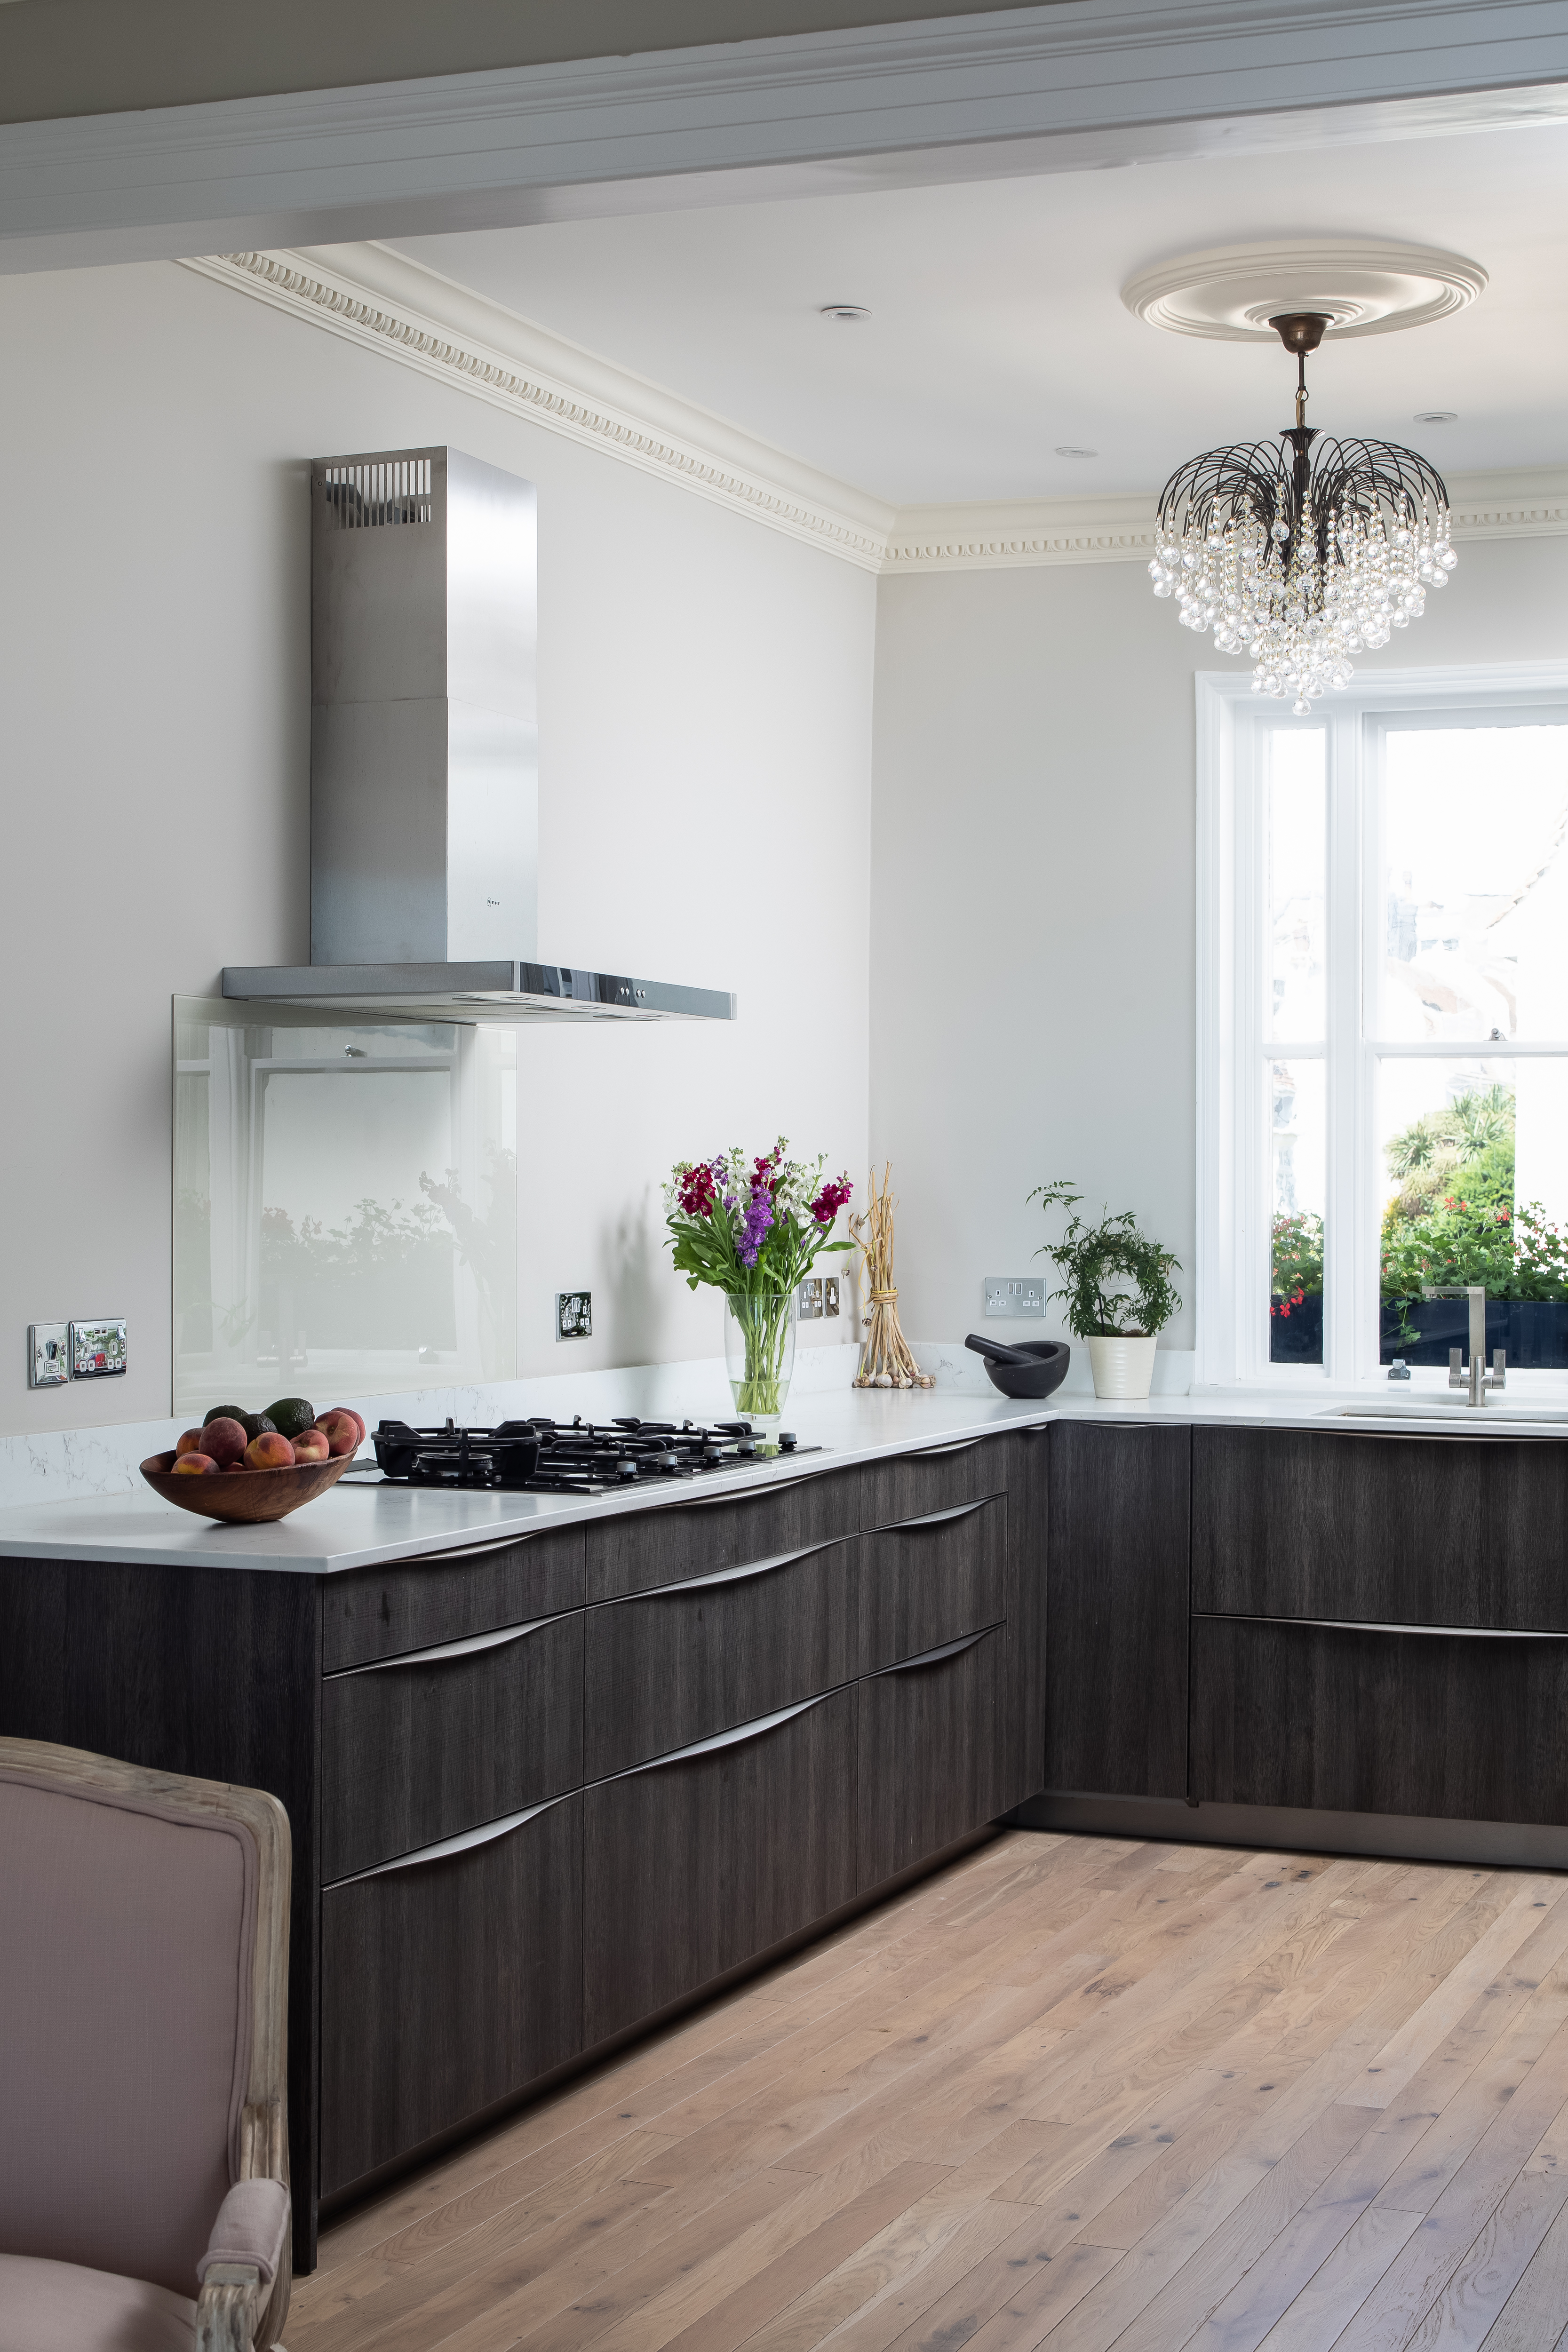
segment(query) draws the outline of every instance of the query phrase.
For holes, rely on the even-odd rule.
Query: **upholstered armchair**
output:
[[[276,2345],[288,2306],[290,2279],[285,2068],[290,1840],[284,1809],[267,1793],[135,1768],[62,1747],[0,1738],[0,2352],[262,2352]]]

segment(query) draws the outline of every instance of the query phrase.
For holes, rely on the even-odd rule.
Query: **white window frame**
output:
[[[1381,1195],[1374,1121],[1377,1066],[1382,1051],[1453,1059],[1453,1042],[1390,1045],[1362,1034],[1363,981],[1381,953],[1376,808],[1383,721],[1429,714],[1436,722],[1525,723],[1528,713],[1550,710],[1568,719],[1568,663],[1521,663],[1369,673],[1344,693],[1327,696],[1297,723],[1281,702],[1254,695],[1248,672],[1197,674],[1197,1171],[1194,1389],[1342,1390],[1380,1380],[1375,1202]],[[1328,941],[1324,1053],[1328,1063],[1324,1340],[1322,1366],[1272,1365],[1267,1349],[1272,1198],[1265,1138],[1265,1062],[1291,1053],[1264,1034],[1266,900],[1263,733],[1293,724],[1327,730],[1326,873]],[[1568,1051],[1568,1041],[1489,1048],[1489,1059]],[[1526,1385],[1563,1376],[1524,1373]]]

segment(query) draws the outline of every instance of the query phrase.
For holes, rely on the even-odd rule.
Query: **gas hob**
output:
[[[399,1420],[381,1421],[373,1435],[377,1470],[348,1474],[371,1482],[461,1489],[601,1494],[645,1482],[692,1480],[787,1455],[820,1452],[818,1446],[800,1446],[793,1432],[768,1439],[743,1420],[704,1424],[619,1418],[601,1423],[536,1417],[484,1427],[416,1428]]]

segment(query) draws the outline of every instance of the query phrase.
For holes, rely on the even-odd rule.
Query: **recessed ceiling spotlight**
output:
[[[1413,420],[1418,424],[1430,425],[1445,424],[1458,421],[1457,412],[1440,409],[1416,413]]]
[[[844,323],[849,323],[869,319],[872,314],[868,308],[852,303],[834,303],[820,307],[819,316]]]
[[[1055,454],[1059,457],[1068,458],[1089,459],[1097,457],[1100,454],[1098,450],[1089,447],[1067,445],[1060,445],[1056,447]]]

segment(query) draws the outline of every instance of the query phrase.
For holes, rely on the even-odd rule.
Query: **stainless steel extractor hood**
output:
[[[306,967],[226,967],[225,997],[303,1004],[382,1017],[479,1021],[581,1018],[734,1018],[731,994],[537,961],[536,504],[533,485],[451,448],[438,447],[315,460],[311,471],[311,962]]]

